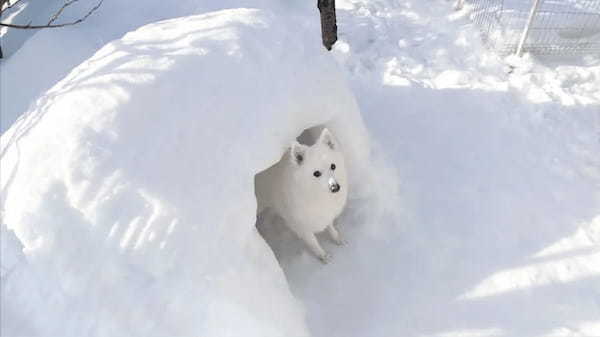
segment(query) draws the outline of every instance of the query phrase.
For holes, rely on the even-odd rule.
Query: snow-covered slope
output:
[[[340,41],[333,52],[347,70],[347,76],[355,92],[370,133],[400,176],[396,213],[374,220],[367,209],[362,213],[352,206],[342,219],[349,244],[326,269],[314,265],[288,248],[296,244],[286,233],[274,233],[267,239],[281,260],[294,294],[306,304],[308,324],[314,336],[600,336],[600,57],[591,55],[582,60],[560,60],[558,66],[529,59],[511,60],[517,66],[513,71],[493,53],[482,48],[477,34],[463,12],[454,13],[448,1],[372,1],[352,0],[339,2]],[[390,183],[381,188],[395,188]]]
[[[256,4],[276,11],[275,18],[247,10],[153,24],[112,43],[81,66],[73,68],[107,41],[100,39],[88,49],[87,28],[115,26],[113,38],[136,26],[159,19],[162,2],[149,1],[148,12],[124,7],[113,23],[109,16],[96,16],[98,22],[75,29],[37,34],[3,65],[2,80],[17,78],[16,72],[35,73],[17,58],[58,49],[51,41],[65,41],[83,51],[77,60],[50,56],[62,70],[46,77],[48,88],[73,69],[69,77],[40,98],[26,86],[22,95],[35,105],[2,139],[2,196],[4,200],[2,238],[2,334],[270,336],[595,336],[600,334],[600,58],[596,54],[575,60],[501,59],[483,48],[466,10],[454,13],[450,0],[337,0],[340,39],[332,53],[342,68],[343,76],[318,41],[318,20],[314,4],[263,0]],[[258,226],[268,246],[253,229],[252,173],[268,166],[303,128],[326,122],[339,137],[352,165],[352,194],[339,226],[349,245],[339,248],[321,240],[334,257],[330,265],[320,265],[275,218]],[[165,17],[203,11],[191,1],[165,9]],[[202,2],[206,7],[248,6],[247,1]],[[16,106],[20,96],[2,96],[4,104]],[[364,124],[343,79],[350,85],[361,111]]]
[[[50,88],[63,78],[75,67],[90,57],[108,42],[121,37],[126,33],[146,24],[175,17],[205,13],[211,11],[230,8],[262,8],[291,15],[306,14],[318,17],[318,13],[312,5],[305,2],[277,0],[211,0],[207,1],[183,0],[168,4],[160,0],[129,1],[105,0],[96,12],[81,24],[57,29],[48,29],[32,31],[8,30],[0,29],[7,58],[0,60],[0,109],[2,116],[0,123],[0,132],[4,132],[20,116],[26,111],[39,95]],[[49,17],[65,3],[61,0],[48,0],[41,4],[36,1],[25,2],[27,8],[15,16],[10,18],[13,23],[46,23]],[[86,0],[75,3],[62,13],[58,22],[70,22],[80,18],[98,2],[94,0]]]
[[[106,46],[35,102],[35,106],[2,136],[2,166],[3,220],[19,239],[26,257],[3,267],[12,271],[2,278],[2,335],[79,336],[127,335],[132,336],[307,336],[302,308],[292,296],[275,258],[255,228],[254,174],[278,161],[285,149],[307,127],[326,124],[348,149],[347,160],[356,182],[362,175],[370,147],[354,98],[346,86],[337,64],[320,45],[318,30],[303,28],[304,23],[285,21],[266,11],[238,9],[170,20],[145,26]],[[11,254],[18,255],[18,246],[8,245]]]

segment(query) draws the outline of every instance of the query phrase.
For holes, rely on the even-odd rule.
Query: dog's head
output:
[[[290,158],[297,171],[295,176],[305,183],[309,186],[314,186],[329,193],[335,194],[346,188],[346,170],[343,156],[339,148],[338,143],[329,130],[325,128],[314,145],[310,146],[303,145],[297,142],[292,144],[290,152]]]

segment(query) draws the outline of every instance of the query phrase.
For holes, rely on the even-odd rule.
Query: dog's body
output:
[[[344,244],[333,224],[334,220],[340,215],[346,203],[348,190],[344,159],[336,141],[327,129],[323,129],[320,136],[314,145],[306,146],[295,142],[279,162],[268,169],[256,175],[255,182],[255,189],[258,205],[257,214],[261,213],[266,209],[270,209],[282,217],[287,225],[298,237],[302,239],[315,255],[323,262],[328,262],[330,255],[322,249],[314,234],[326,230],[336,244]]]

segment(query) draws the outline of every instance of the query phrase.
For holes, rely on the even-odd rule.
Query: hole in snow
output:
[[[304,130],[296,139],[299,143],[310,146],[314,145],[314,144],[318,138],[322,131],[326,126],[324,125],[318,125],[311,127]]]

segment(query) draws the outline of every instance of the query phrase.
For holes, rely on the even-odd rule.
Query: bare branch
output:
[[[65,8],[78,1],[80,0],[69,0],[53,15],[48,23],[48,25],[50,25],[61,15]]]
[[[0,12],[3,11],[3,8],[6,3],[7,7],[7,8],[11,6],[11,5],[9,1],[10,0],[0,0]]]
[[[21,2],[23,0],[17,0],[11,3],[10,4],[9,0],[0,0],[0,14],[1,14],[5,11],[12,8],[17,4]],[[2,8],[5,4],[6,4],[6,7]]]
[[[59,24],[52,24],[64,9],[64,8],[79,0],[70,0],[56,13],[55,14],[47,25],[33,25],[30,23],[23,25],[4,23],[0,22],[0,27],[4,27],[20,29],[36,29],[53,28],[57,28],[74,25],[84,21],[93,13],[100,7],[104,0],[100,0],[95,6],[86,13],[86,15],[72,22],[65,23]]]

